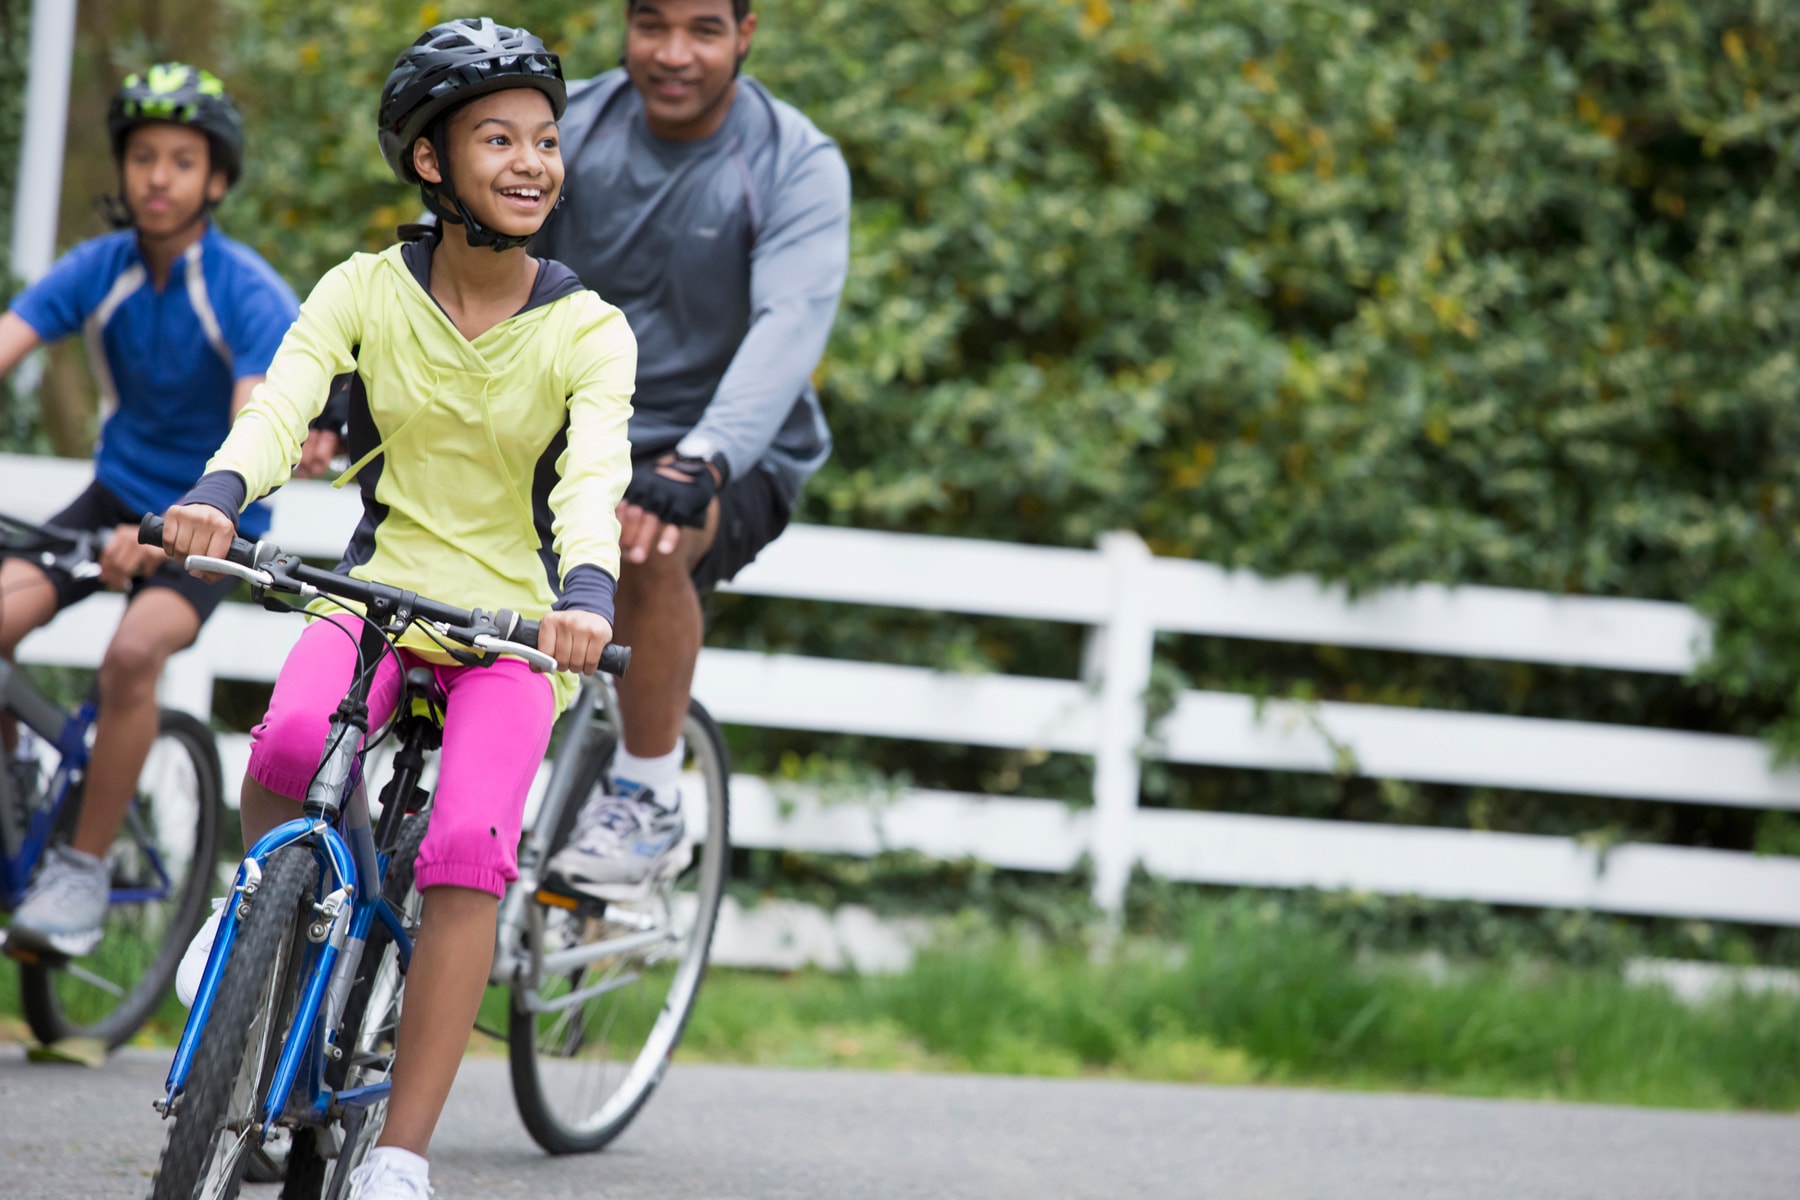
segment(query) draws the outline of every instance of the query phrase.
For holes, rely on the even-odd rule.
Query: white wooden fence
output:
[[[1110,534],[1091,552],[797,525],[742,574],[734,589],[746,593],[1082,624],[1094,632],[1082,681],[948,673],[910,667],[722,650],[703,653],[694,692],[725,723],[1071,753],[1095,759],[1093,806],[913,790],[866,805],[833,803],[744,776],[734,780],[733,840],[740,845],[862,855],[898,848],[1033,871],[1062,871],[1091,854],[1099,904],[1116,913],[1134,861],[1169,879],[1231,885],[1336,888],[1450,899],[1800,925],[1800,859],[1631,843],[1601,850],[1568,838],[1140,808],[1140,759],[1268,770],[1334,772],[1348,751],[1358,771],[1377,778],[1653,800],[1800,810],[1800,771],[1771,769],[1765,748],[1752,739],[1591,723],[1341,703],[1263,702],[1245,695],[1189,690],[1155,731],[1146,728],[1144,699],[1157,632],[1329,645],[1681,675],[1704,653],[1707,627],[1693,610],[1671,603],[1568,597],[1486,588],[1407,587],[1356,599],[1307,579],[1267,580],[1208,564],[1153,558],[1133,534]],[[168,702],[205,714],[216,678],[272,681],[299,623],[246,605],[228,605],[208,624],[197,647],[172,662],[165,684]],[[742,954],[731,950],[736,913],[722,929],[721,956],[746,961],[880,961],[886,952],[854,913],[792,915],[776,934],[744,929]],[[272,541],[308,555],[336,556],[358,516],[355,496],[300,482],[277,494]],[[0,507],[23,516],[46,516],[86,483],[87,464],[0,455]],[[24,645],[27,662],[96,664],[118,614],[116,597],[80,605]],[[227,761],[242,761],[242,740],[226,739]]]

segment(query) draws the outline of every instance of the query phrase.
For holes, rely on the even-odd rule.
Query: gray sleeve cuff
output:
[[[562,594],[553,607],[553,611],[580,611],[599,616],[611,624],[614,619],[615,578],[601,567],[591,564],[578,564],[569,570],[564,580]]]
[[[247,485],[245,479],[235,471],[214,471],[206,474],[179,499],[178,504],[204,504],[212,506],[227,515],[235,527],[247,498]]]

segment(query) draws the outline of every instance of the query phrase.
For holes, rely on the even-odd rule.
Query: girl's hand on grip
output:
[[[172,506],[164,516],[163,546],[168,556],[182,562],[194,555],[223,558],[229,555],[236,531],[234,523],[220,510],[208,504],[190,504]],[[192,572],[208,583],[219,582],[225,576],[212,572]]]
[[[572,609],[548,613],[539,623],[538,649],[556,660],[559,669],[585,675],[593,673],[598,667],[601,653],[611,641],[613,633],[612,625],[601,617],[592,613]]]

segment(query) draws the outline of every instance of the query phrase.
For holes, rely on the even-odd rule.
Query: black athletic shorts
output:
[[[143,514],[135,511],[96,481],[64,509],[48,520],[47,524],[75,531],[97,531],[125,524],[137,526]],[[211,585],[192,575],[171,559],[151,574],[132,580],[128,594],[132,598],[151,588],[164,588],[177,592],[191,604],[203,624],[237,583],[230,578]],[[104,586],[99,578],[76,579],[65,571],[36,564],[48,577],[55,589],[58,612],[102,590]]]
[[[704,593],[732,579],[784,530],[790,520],[790,511],[769,472],[753,467],[741,478],[732,480],[719,495],[719,524],[713,544],[693,570],[695,585]]]

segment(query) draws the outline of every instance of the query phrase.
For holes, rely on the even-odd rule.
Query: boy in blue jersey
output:
[[[103,586],[129,590],[127,609],[99,667],[99,718],[78,826],[69,845],[53,847],[8,933],[8,941],[74,956],[89,953],[100,940],[110,890],[106,851],[119,831],[159,724],[155,686],[168,656],[190,645],[230,585],[204,583],[135,538],[142,514],[164,511],[193,485],[263,374],[299,307],[291,290],[255,252],[221,235],[209,217],[241,172],[244,133],[238,113],[213,74],[181,64],[161,64],[127,78],[110,105],[108,127],[122,190],[121,231],[78,245],[0,315],[0,378],[37,346],[83,331],[103,404],[94,482],[50,523],[73,529],[114,531],[101,556],[99,580],[83,579],[16,557],[0,561],[0,654],[10,659],[23,636]],[[242,517],[245,537],[266,532],[268,511],[255,506]],[[10,751],[17,735],[10,724],[0,731]]]

